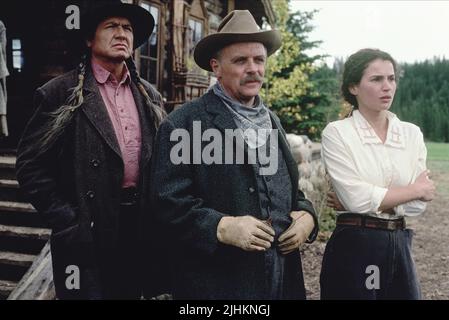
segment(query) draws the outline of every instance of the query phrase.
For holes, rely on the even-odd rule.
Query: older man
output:
[[[305,293],[299,248],[306,240],[313,241],[317,232],[317,220],[311,204],[298,189],[298,171],[286,141],[285,134],[278,119],[264,104],[259,94],[263,81],[267,57],[275,52],[281,45],[280,33],[276,31],[261,31],[249,11],[235,10],[223,19],[216,34],[209,35],[199,42],[194,53],[197,64],[204,69],[215,73],[218,83],[198,100],[186,104],[171,114],[161,125],[156,140],[154,162],[151,175],[153,180],[152,197],[157,217],[166,227],[168,236],[164,239],[172,256],[173,293],[175,299],[305,299]]]
[[[138,77],[132,57],[133,50],[147,40],[153,29],[154,21],[150,13],[139,6],[119,3],[98,6],[82,18],[82,29],[85,41],[85,56],[78,69],[65,74],[37,89],[35,97],[36,111],[26,128],[18,148],[17,175],[21,188],[52,229],[51,246],[54,279],[57,297],[63,299],[137,299],[141,297],[145,282],[144,273],[154,276],[146,288],[149,295],[155,295],[162,292],[156,282],[163,280],[157,269],[161,262],[152,245],[144,247],[143,213],[149,212],[148,203],[139,195],[148,189],[150,160],[154,135],[163,115],[161,96],[150,84]],[[148,267],[144,269],[143,252],[150,252]],[[155,234],[149,228],[144,234]]]

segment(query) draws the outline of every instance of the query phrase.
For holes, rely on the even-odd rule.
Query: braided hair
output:
[[[71,88],[72,92],[61,107],[55,110],[46,114],[49,118],[49,119],[41,128],[38,141],[34,145],[38,150],[38,154],[42,154],[49,150],[58,139],[58,138],[62,136],[66,127],[70,124],[75,112],[84,102],[83,89],[87,66],[90,55],[86,54],[83,54],[81,61],[78,66],[78,81],[75,87]]]
[[[130,70],[131,79],[135,84],[144,98],[145,103],[150,110],[155,128],[157,129],[164,118],[165,118],[166,114],[165,110],[161,106],[161,99],[160,95],[156,95],[155,90],[150,90],[147,92],[137,71],[136,66],[132,57],[132,56],[126,60],[126,62],[129,72]],[[151,98],[149,95],[150,92]]]
[[[62,106],[56,110],[47,114],[49,119],[41,129],[38,140],[34,147],[38,149],[38,154],[42,154],[49,150],[57,140],[61,137],[73,118],[76,111],[84,102],[83,91],[84,82],[90,58],[90,54],[84,54],[78,67],[78,81],[75,87],[71,88],[72,92]],[[132,80],[135,84],[142,95],[152,117],[156,130],[166,115],[165,110],[161,107],[162,100],[159,94],[154,89],[147,92],[139,75],[132,57],[129,57],[126,61]]]

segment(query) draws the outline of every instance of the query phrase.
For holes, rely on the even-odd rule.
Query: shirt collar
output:
[[[91,63],[92,68],[94,76],[98,83],[103,84],[105,84],[107,81],[116,82],[115,78],[110,72],[100,65],[96,63],[92,60]],[[125,72],[120,82],[119,81],[120,84],[125,83],[129,83],[130,79],[130,73],[126,64],[125,62],[124,66],[126,71]]]
[[[387,111],[388,125],[387,138],[384,144],[392,147],[399,148],[405,148],[404,136],[404,132],[400,121],[394,113]],[[373,128],[363,116],[359,110],[353,110],[353,116],[357,132],[363,144],[382,144],[382,142],[375,132]]]

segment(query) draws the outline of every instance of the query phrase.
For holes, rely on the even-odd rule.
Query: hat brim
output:
[[[143,8],[137,5],[123,3],[121,4],[116,4],[101,6],[85,15],[85,19],[80,21],[86,25],[80,25],[85,39],[93,35],[99,23],[110,17],[122,17],[126,18],[130,21],[133,28],[134,45],[134,49],[139,47],[147,41],[153,31],[155,24],[155,22],[150,12]]]
[[[208,71],[213,71],[210,65],[210,60],[218,51],[231,44],[245,42],[258,42],[263,44],[267,50],[267,56],[269,56],[279,49],[282,43],[281,40],[281,33],[277,30],[270,30],[254,33],[244,33],[240,34],[232,33],[217,33],[209,35],[199,41],[196,46],[194,52],[194,59],[198,66]]]

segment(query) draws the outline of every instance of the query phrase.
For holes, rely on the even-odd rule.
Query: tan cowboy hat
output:
[[[248,10],[234,10],[225,17],[219,25],[217,33],[212,34],[205,37],[198,42],[194,51],[194,58],[196,63],[203,69],[211,71],[210,60],[218,51],[227,46],[239,42],[260,42],[266,47],[268,56],[274,53],[281,45],[281,33],[277,30],[261,31],[254,18]]]

